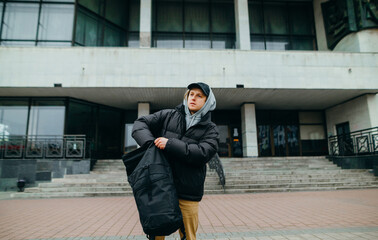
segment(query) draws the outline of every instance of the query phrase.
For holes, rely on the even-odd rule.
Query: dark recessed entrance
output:
[[[298,113],[295,111],[257,111],[257,124],[259,152],[259,156],[296,156],[300,155],[300,145]]]

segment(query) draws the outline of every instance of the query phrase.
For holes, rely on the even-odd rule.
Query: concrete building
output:
[[[3,136],[1,158],[24,158],[28,155],[46,159],[52,145],[46,144],[53,136],[84,135],[85,142],[64,142],[65,154],[89,154],[95,159],[120,158],[122,153],[137,147],[130,134],[133,122],[137,117],[166,108],[173,108],[181,102],[187,85],[192,82],[205,82],[211,86],[217,99],[217,109],[212,116],[220,131],[220,156],[235,157],[328,155],[335,145],[328,144],[328,136],[378,127],[378,34],[377,7],[373,1],[275,0],[95,0],[25,1],[0,0],[0,131]],[[19,142],[13,144],[12,152],[4,144],[15,135],[31,140],[44,135],[45,143],[19,146]],[[378,135],[373,134],[368,143],[369,152],[378,152]],[[88,144],[87,152],[77,151]],[[55,149],[59,156],[63,150]]]

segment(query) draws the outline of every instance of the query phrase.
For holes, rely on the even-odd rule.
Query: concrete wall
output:
[[[326,116],[327,128],[328,136],[332,135],[336,135],[336,125],[345,122],[349,122],[351,132],[373,127],[377,127],[378,125],[373,125],[376,123],[376,119],[374,122],[371,121],[372,117],[377,115],[377,109],[373,109],[376,105],[376,94],[372,95],[368,94],[331,108],[326,110]],[[368,100],[371,105],[368,104]]]
[[[56,159],[34,159],[30,160],[18,159],[2,159],[0,162],[0,191],[9,190],[16,190],[17,179],[25,179],[27,187],[31,187],[36,186],[37,183],[42,182],[51,181],[52,178],[63,178],[67,174],[89,174],[90,170],[90,160],[76,160],[62,159],[64,160]]]
[[[368,29],[370,30],[359,31],[361,32],[352,33],[343,38],[336,46],[333,51],[348,52],[373,52],[377,53],[378,51],[378,29]]]
[[[163,87],[180,88],[191,82],[204,81],[214,88],[235,88],[237,84],[244,84],[244,88],[281,89],[378,89],[378,83],[377,79],[378,71],[377,54],[343,53],[303,51],[288,51],[284,52],[266,51],[214,50],[159,49],[153,48],[148,49],[72,47],[68,48],[38,48],[34,47],[16,48],[0,47],[0,87],[53,87],[55,83],[61,83],[63,87],[148,87],[159,88]]]

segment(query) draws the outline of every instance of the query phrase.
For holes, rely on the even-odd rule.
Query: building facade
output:
[[[43,136],[84,135],[90,145],[91,157],[96,159],[119,158],[124,153],[137,147],[131,136],[132,124],[137,117],[166,108],[172,108],[181,103],[186,86],[192,82],[205,82],[211,86],[217,99],[217,110],[211,115],[220,132],[219,156],[228,157],[300,156],[327,155],[332,150],[327,138],[333,135],[378,127],[378,15],[376,2],[341,0],[280,1],[244,0],[66,0],[36,1],[0,0],[0,131],[3,143],[13,136]],[[378,151],[378,135],[370,140],[369,150]],[[25,151],[18,157],[25,157],[29,148],[25,145]],[[2,147],[2,157],[6,158],[6,147]],[[70,151],[76,150],[76,145],[71,145]],[[351,8],[354,14],[346,14]]]

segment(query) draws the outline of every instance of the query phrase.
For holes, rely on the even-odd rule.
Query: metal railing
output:
[[[87,140],[85,135],[62,135],[58,136],[54,135],[2,135],[0,138],[0,159],[86,159],[91,157],[91,146],[90,141]]]
[[[330,155],[337,156],[342,156],[363,155],[378,154],[378,126],[373,128],[365,129],[357,131],[352,132],[348,134],[337,135],[329,137]]]

